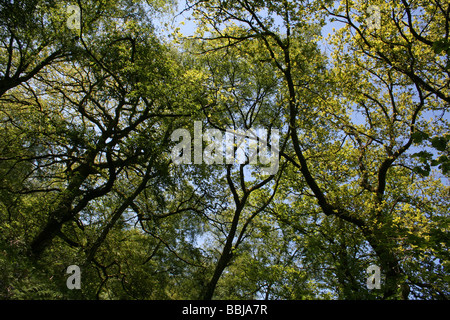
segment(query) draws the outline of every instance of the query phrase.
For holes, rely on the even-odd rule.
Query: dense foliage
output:
[[[104,0],[98,1],[0,0],[0,299],[448,299],[450,295],[450,187],[449,123],[450,83],[450,3],[439,0],[291,0],[218,0],[175,3],[168,1]],[[171,135],[177,129],[185,129],[195,137],[194,120],[215,131],[265,129],[270,136],[279,131],[279,147],[277,153],[277,170],[270,175],[263,170],[266,164],[248,159],[240,162],[175,164],[172,153],[177,143]],[[196,30],[186,37],[172,22],[183,8]],[[67,266],[78,265],[81,270],[81,290],[67,288]],[[367,289],[368,265],[378,265],[381,270],[381,289]],[[68,22],[76,16],[78,7],[79,29]]]

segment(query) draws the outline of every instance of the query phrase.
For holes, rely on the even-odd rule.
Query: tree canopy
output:
[[[450,98],[450,4],[440,0],[341,0],[287,0],[273,1],[251,0],[165,1],[108,0],[96,1],[0,0],[0,299],[448,299],[450,295],[450,186],[449,108]],[[81,289],[68,289],[66,269],[75,264],[81,269]],[[379,266],[381,274],[379,290],[367,286],[369,265]],[[186,15],[195,29],[188,36],[172,22]],[[231,136],[231,148],[221,146]],[[175,162],[176,156],[193,161]]]

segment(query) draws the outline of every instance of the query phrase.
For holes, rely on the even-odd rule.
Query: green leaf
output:
[[[447,144],[447,140],[443,137],[435,137],[431,139],[431,143],[433,147],[439,151],[445,151]]]
[[[431,166],[436,166],[440,164],[441,162],[437,160],[433,159],[431,162]]]
[[[430,166],[426,165],[427,166],[423,167],[418,166],[414,167],[413,171],[421,175],[421,176],[428,177],[430,173]]]
[[[432,153],[425,151],[419,151],[421,152],[414,153],[412,156],[420,159],[418,160],[423,163],[427,163],[428,161],[432,159],[433,155]]]
[[[448,52],[448,51],[450,48],[450,44],[448,40],[444,39],[441,40],[435,41],[432,46],[433,49],[436,54],[441,54],[443,50],[444,51]]]
[[[445,174],[450,173],[450,161],[448,161],[443,163],[442,163],[440,167],[438,167],[442,170],[443,174]]]

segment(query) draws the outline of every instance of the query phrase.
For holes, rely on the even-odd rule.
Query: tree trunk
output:
[[[211,300],[213,296],[215,290],[219,279],[233,256],[232,251],[233,242],[236,232],[239,221],[240,215],[244,207],[246,200],[247,196],[244,196],[244,199],[237,205],[229,234],[228,234],[226,242],[221,255],[218,261],[212,277],[207,285],[205,290],[202,294],[201,299],[206,300]]]
[[[79,189],[88,176],[89,174],[89,167],[86,165],[82,165],[71,180],[69,184],[62,194],[56,209],[50,213],[50,218],[44,227],[31,243],[31,252],[33,256],[39,258],[42,253],[51,243],[54,238],[60,231],[63,224],[74,218],[74,214],[72,211],[72,204],[75,198],[79,195],[80,191]]]

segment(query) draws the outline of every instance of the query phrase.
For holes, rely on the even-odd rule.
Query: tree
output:
[[[448,142],[448,5],[440,1],[307,1],[199,1],[186,4],[198,29],[193,37],[183,37],[176,29],[173,35],[158,34],[156,21],[172,10],[171,1],[80,1],[69,3],[33,1],[1,1],[0,84],[0,298],[9,299],[449,299]],[[67,266],[78,265],[82,271],[81,290],[66,288]],[[381,268],[381,290],[367,288],[367,266],[375,264]],[[80,28],[69,28],[68,21],[79,11]],[[322,34],[332,22],[340,28],[324,39]],[[194,154],[194,163],[179,163],[175,159]],[[222,143],[231,136],[234,143],[224,150]],[[194,136],[193,144],[183,140]]]
[[[209,27],[216,33],[206,37],[210,42],[225,41],[226,45],[215,47],[225,50],[232,46],[255,39],[259,41],[261,49],[266,51],[271,58],[268,62],[278,73],[283,81],[284,107],[288,116],[290,139],[293,153],[285,157],[299,170],[299,177],[305,184],[322,212],[330,219],[335,217],[359,230],[377,257],[386,276],[383,297],[408,297],[408,284],[400,264],[397,228],[394,222],[396,218],[403,215],[402,209],[396,207],[401,199],[395,197],[390,189],[400,177],[409,176],[404,158],[406,152],[411,146],[419,117],[426,110],[435,108],[429,97],[432,93],[446,102],[445,89],[441,92],[437,89],[446,86],[440,84],[434,88],[404,68],[390,68],[388,61],[377,59],[362,50],[353,52],[353,56],[346,54],[347,46],[352,50],[351,43],[344,41],[335,53],[339,58],[335,71],[325,71],[316,49],[310,43],[309,50],[299,51],[298,44],[312,29],[297,17],[310,15],[323,5],[320,1],[307,5],[283,1],[272,3],[245,1],[214,1],[206,3],[200,2],[192,6],[200,20],[200,37]],[[367,120],[362,124],[355,124],[350,115],[360,107]],[[227,28],[222,25],[236,23],[238,28]],[[342,91],[348,83],[351,88],[347,93]],[[435,228],[433,221],[428,219],[429,227]],[[432,71],[421,68],[420,71],[426,73]],[[404,34],[397,31],[397,35],[400,39]],[[342,62],[349,63],[342,69]],[[426,212],[416,213],[423,217]],[[304,108],[304,104],[315,107]],[[316,123],[310,122],[317,117]],[[444,82],[449,78],[442,77]],[[324,92],[323,88],[330,88]]]

